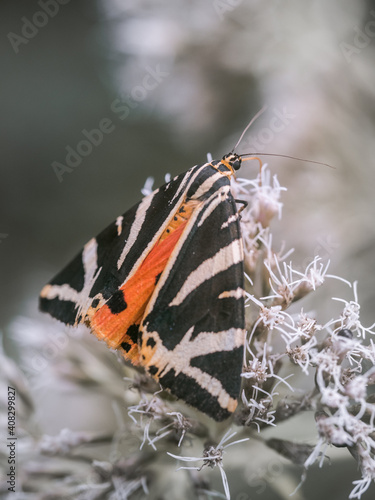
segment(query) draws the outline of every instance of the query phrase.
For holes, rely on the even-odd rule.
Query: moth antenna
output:
[[[329,167],[330,168],[335,169],[336,167],[326,163],[307,159],[288,155],[281,154],[267,153],[245,153],[240,155],[241,157],[245,156],[249,156],[253,157],[254,155],[267,156],[273,156],[287,158],[306,162],[320,165]],[[251,159],[253,158],[248,158]]]
[[[230,152],[229,154],[233,153],[234,151],[238,146],[242,140],[244,136],[250,127],[255,121],[259,116],[261,116],[267,108],[268,106],[266,105],[262,107],[250,121],[242,133],[236,144]]]
[[[248,158],[246,158],[241,161],[245,161],[256,160],[259,162],[259,172],[260,186],[261,184],[261,173],[263,164],[260,158],[256,156],[251,156]]]

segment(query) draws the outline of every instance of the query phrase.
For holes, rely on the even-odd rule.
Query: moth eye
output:
[[[239,155],[234,154],[231,158],[231,163],[234,170],[236,170],[240,169],[242,161],[241,157]]]
[[[222,159],[229,163],[234,170],[236,170],[240,169],[242,161],[241,157],[239,155],[235,153],[230,153],[232,154],[225,155]]]

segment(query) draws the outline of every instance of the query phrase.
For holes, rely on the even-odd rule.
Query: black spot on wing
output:
[[[147,341],[146,345],[152,348],[156,345],[156,343],[154,339],[153,338],[149,338]]]
[[[218,402],[217,398],[213,397],[209,392],[201,387],[197,381],[181,372],[177,375],[173,369],[172,369],[159,379],[162,386],[170,390],[172,394],[201,411],[205,413],[217,421],[222,421],[230,417],[231,413],[227,409],[223,409]]]
[[[126,342],[122,342],[124,343],[121,343],[121,347],[126,351],[124,352],[129,352],[132,346],[132,345]]]
[[[131,339],[134,344],[138,343],[140,333],[139,332],[139,325],[135,324],[132,324],[128,329],[126,333]]]
[[[112,314],[118,314],[122,312],[127,308],[127,304],[125,300],[124,295],[122,290],[116,290],[112,296],[110,297],[106,303],[110,310]]]
[[[152,365],[148,367],[148,372],[149,372],[151,376],[155,376],[158,371],[158,368],[156,366]]]
[[[240,391],[241,381],[240,375],[242,370],[243,358],[243,347],[240,348],[236,348],[230,351],[221,351],[192,358],[190,365],[196,367],[207,373],[214,378],[220,381],[223,387],[230,396],[235,399],[238,397]]]
[[[93,300],[91,305],[94,309],[95,308],[97,307],[99,303],[99,299],[97,298]]]

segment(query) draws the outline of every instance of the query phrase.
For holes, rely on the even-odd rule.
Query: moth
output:
[[[231,191],[230,180],[241,164],[241,156],[231,153],[221,159],[195,166],[154,191],[117,219],[96,237],[91,239],[73,260],[43,288],[40,297],[40,309],[68,325],[86,324],[97,338],[105,341],[108,347],[119,350],[126,360],[141,367],[172,394],[218,421],[229,418],[236,408],[240,390],[245,338],[243,245],[237,205]]]

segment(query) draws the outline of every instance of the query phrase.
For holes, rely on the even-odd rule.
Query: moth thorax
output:
[[[226,166],[232,170],[239,170],[242,160],[240,156],[238,154],[234,153],[230,153],[228,154],[223,156],[222,161]]]

